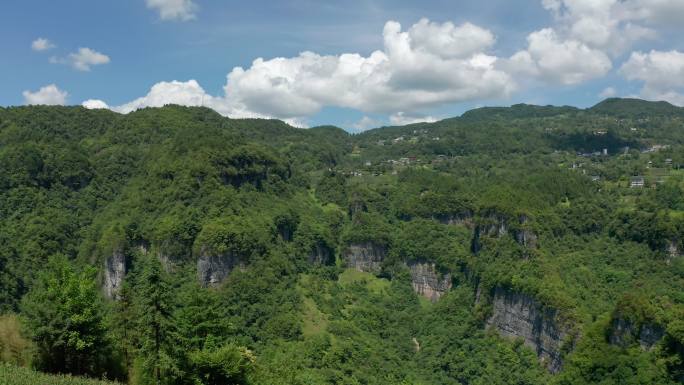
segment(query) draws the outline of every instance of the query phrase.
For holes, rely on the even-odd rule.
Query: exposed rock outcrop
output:
[[[127,271],[127,262],[126,257],[122,249],[118,249],[105,259],[104,280],[103,285],[104,293],[107,298],[113,299],[117,298]]]
[[[355,215],[362,212],[367,212],[368,210],[366,203],[363,200],[359,199],[353,199],[349,204],[349,215],[351,219],[354,215]]]
[[[350,244],[344,252],[344,259],[347,267],[350,267],[363,272],[369,272],[376,273],[381,270],[381,265],[387,253],[386,247],[372,242]]]
[[[570,328],[558,322],[556,311],[544,308],[539,302],[527,295],[508,291],[503,289],[495,289],[493,299],[493,313],[487,322],[488,326],[495,328],[503,337],[523,338],[525,344],[533,349],[550,372],[555,373],[561,370],[563,364],[562,353],[564,346],[572,332]],[[575,338],[572,338],[570,343],[574,343]]]
[[[517,223],[510,225],[510,219],[504,215],[495,213],[486,216],[480,219],[475,227],[471,248],[474,253],[478,253],[482,249],[481,241],[481,237],[484,236],[495,238],[501,238],[508,234],[512,236],[515,241],[522,246],[531,249],[537,248],[538,236],[529,226],[529,220],[527,216],[521,214],[517,219]]]
[[[493,237],[501,237],[507,234],[509,229],[508,220],[506,216],[499,214],[492,214],[482,219],[484,220],[478,225],[480,235],[485,235]]]
[[[675,239],[671,239],[667,244],[666,251],[667,252],[668,262],[670,262],[675,259],[681,256],[682,254],[680,247],[680,243],[679,240]]]
[[[325,244],[321,242],[316,242],[309,254],[308,257],[309,262],[313,264],[324,265],[329,265],[334,263],[334,251],[329,247]]]
[[[513,234],[516,242],[523,246],[534,250],[537,246],[537,242],[538,238],[535,232],[529,229],[528,219],[526,215],[521,215],[518,219],[518,227],[514,230]]]
[[[476,254],[479,253],[482,248],[481,238],[484,236],[498,238],[505,236],[508,232],[508,221],[505,216],[498,214],[492,214],[479,219],[474,229],[473,238],[471,244],[471,251]]]
[[[658,325],[652,324],[645,324],[640,327],[639,340],[640,346],[644,349],[649,350],[663,338],[665,334],[665,330]]]
[[[651,323],[646,323],[638,325],[629,320],[621,318],[614,318],[611,323],[608,339],[611,344],[623,347],[627,347],[633,343],[638,342],[642,349],[649,350],[663,338],[665,331],[661,326]]]
[[[202,286],[215,286],[221,283],[235,267],[244,267],[244,264],[240,257],[231,253],[220,255],[214,255],[207,253],[201,253],[201,254],[197,261],[197,268],[198,280]]]
[[[536,248],[537,242],[537,237],[535,233],[529,230],[525,229],[516,230],[515,235],[516,242],[525,247],[532,248],[532,249]]]
[[[436,217],[436,218],[440,223],[448,225],[463,225],[468,227],[472,227],[474,223],[473,222],[473,212],[469,211],[459,213],[450,215],[444,215]]]
[[[412,279],[412,285],[415,292],[429,299],[433,302],[435,302],[451,288],[452,284],[450,274],[446,274],[442,276],[436,270],[435,264],[431,263],[420,263],[416,262],[408,264]]]

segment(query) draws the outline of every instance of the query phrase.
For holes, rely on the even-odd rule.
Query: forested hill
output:
[[[670,104],[611,98],[591,108],[518,105],[506,108],[482,108],[438,122],[379,128],[353,136],[334,126],[298,129],[276,120],[226,118],[209,109],[174,106],[147,108],[123,116],[107,110],[39,106],[0,108],[0,327],[0,361],[32,366],[37,370],[115,379],[136,384],[645,384],[674,384],[684,382],[684,110]]]

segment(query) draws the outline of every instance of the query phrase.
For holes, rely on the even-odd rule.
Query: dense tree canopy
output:
[[[26,346],[9,341],[28,337],[36,348],[31,364],[39,370],[110,377],[136,384],[674,384],[684,380],[684,171],[684,112],[674,106],[633,100],[609,100],[589,109],[528,105],[480,109],[443,121],[377,129],[353,136],[333,126],[299,130],[277,120],[229,120],[208,109],[171,106],[144,109],[125,115],[76,107],[17,107],[0,109],[0,310],[24,325],[23,337],[0,329],[0,346]],[[574,331],[562,347],[563,369],[553,375],[525,341],[500,337],[489,324],[495,295],[500,290],[525,296]],[[447,279],[448,287],[434,303],[416,293],[418,287]],[[369,263],[367,271],[348,268],[353,254]],[[435,269],[435,277],[418,276],[416,265]],[[0,355],[1,360],[25,364],[21,355]],[[646,186],[630,187],[638,175]]]

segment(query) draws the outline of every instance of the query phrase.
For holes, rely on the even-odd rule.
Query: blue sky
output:
[[[521,102],[589,106],[608,96],[634,96],[684,105],[684,41],[679,37],[684,30],[684,0],[535,0],[449,1],[363,0],[329,1],[320,0],[250,1],[189,0],[51,1],[24,0],[5,3],[0,16],[0,105],[43,104],[84,104],[89,107],[105,107],[125,113],[140,107],[172,103],[209,106],[229,117],[276,117],[304,127],[331,123],[353,131],[389,124],[399,124],[444,118],[481,105],[507,105]]]

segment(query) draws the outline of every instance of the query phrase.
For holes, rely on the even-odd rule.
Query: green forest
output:
[[[279,120],[226,118],[207,108],[174,106],[141,109],[126,115],[81,107],[33,106],[0,108],[0,383],[95,384],[97,380],[136,385],[217,385],[221,384],[506,385],[546,384],[663,385],[684,383],[684,108],[633,99],[608,99],[591,108],[520,105],[472,110],[457,118],[398,127],[384,127],[352,135],[337,127],[294,128]]]

